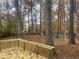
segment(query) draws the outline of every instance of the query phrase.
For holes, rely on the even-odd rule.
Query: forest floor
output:
[[[54,59],[79,59],[79,40],[77,38],[76,40],[76,44],[74,45],[70,44],[69,45],[67,40],[66,40],[58,39],[60,40],[56,40],[55,43],[56,43],[55,48],[56,53],[55,54]]]
[[[75,39],[76,43],[75,45],[69,44],[68,43],[68,39],[58,39],[60,38],[56,39],[58,38],[54,39],[55,52],[56,52],[54,55],[54,59],[79,59],[79,38],[76,38],[76,41]],[[36,42],[45,43],[46,41],[46,37],[38,35],[35,35],[31,36],[33,35],[30,35],[22,37],[25,41],[27,38],[27,40]]]
[[[54,44],[56,53],[54,55],[54,59],[79,59],[79,38],[77,38],[75,39],[76,43],[75,45],[70,44],[68,43],[68,39],[67,38],[63,39],[62,37],[62,39],[56,38],[54,40]],[[31,36],[25,37],[29,40],[31,41],[42,42],[40,43],[45,43],[46,39],[46,37],[42,36],[34,35],[36,36],[33,36],[29,37]],[[25,38],[24,37],[24,39],[25,39]],[[30,39],[28,39],[28,38],[29,38]],[[31,40],[31,38],[32,38],[32,39]]]

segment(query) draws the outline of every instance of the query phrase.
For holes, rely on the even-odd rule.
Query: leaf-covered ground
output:
[[[72,44],[68,44],[68,38],[65,38],[66,39],[62,38],[62,39],[59,39],[59,38],[57,39],[57,38],[54,39],[54,44],[56,44],[54,45],[55,46],[55,50],[56,51],[54,55],[54,59],[79,59],[79,39],[78,38],[76,38],[76,44],[75,45],[72,45]],[[26,38],[29,38],[30,37],[30,39],[27,40],[36,41],[36,42],[42,42],[42,43],[45,43],[46,40],[46,37],[43,36],[38,36],[38,35],[34,36],[33,37],[31,36],[31,37],[30,36]],[[31,37],[33,38],[32,40]]]
[[[48,58],[38,55],[38,56],[35,54],[29,51],[23,50],[22,48],[18,48],[17,47],[13,48],[1,49],[0,54],[0,59],[46,59]]]
[[[54,58],[55,59],[79,59],[79,39],[76,39],[76,44],[75,45],[69,44],[68,43],[68,39],[57,39],[59,40],[55,40],[55,48],[56,52]]]

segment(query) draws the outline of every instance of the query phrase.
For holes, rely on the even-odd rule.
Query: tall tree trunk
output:
[[[59,8],[58,12],[58,16],[59,24],[59,35],[60,37],[62,32],[63,34],[64,29],[64,13],[65,15],[64,10],[64,0],[59,0],[59,5],[58,10]]]
[[[37,21],[38,21],[36,17],[38,15],[35,16],[36,24],[35,22],[36,28],[35,34],[36,33],[38,33],[38,26]]]
[[[30,25],[29,14],[29,5],[28,7],[28,33],[30,33]]]
[[[8,10],[7,19],[8,23],[9,33],[8,33],[10,37],[11,33],[11,28],[10,17],[9,12]]]
[[[75,44],[75,40],[74,27],[74,12],[75,8],[74,4],[74,0],[70,0],[70,36],[69,43],[71,44]]]
[[[58,34],[57,34],[59,38],[60,36],[60,27],[61,29],[60,24],[60,12],[59,14],[60,10],[60,0],[59,0],[58,9]]]
[[[79,35],[79,1],[77,0],[75,4],[76,6],[76,12],[78,20],[76,21],[78,21],[77,24],[77,32]]]
[[[42,15],[41,17],[42,11],[42,6],[40,2],[40,34],[42,31]]]
[[[10,27],[11,24],[10,23],[10,19],[9,15],[10,17],[9,12],[9,8],[10,8],[8,0],[6,0],[6,4],[7,14],[7,18],[8,26],[8,30],[9,30],[7,34],[10,36],[11,32],[11,27],[10,29],[11,25]]]
[[[23,22],[24,18],[23,20],[24,16],[22,11],[21,13],[19,8],[19,12],[20,16],[19,14],[20,18],[20,34],[23,34]],[[19,0],[21,5],[21,9],[23,7],[23,3],[22,0]]]
[[[33,19],[32,10],[33,12],[32,7],[33,7],[32,4],[33,6],[32,0],[31,1],[31,6],[30,4],[31,10],[31,31],[33,35],[34,26],[33,21]]]
[[[14,0],[16,12],[16,18],[17,16],[16,23],[16,27],[17,37],[20,37],[20,18],[21,20],[20,15],[19,5],[19,1],[18,0]]]
[[[51,8],[52,4],[52,0],[45,0],[45,7],[43,8],[45,8],[43,12],[44,12],[45,22],[46,20],[46,27],[47,25],[46,29],[47,29],[46,33],[47,37],[47,42],[45,43],[52,46],[54,44],[53,41],[53,35],[51,34],[53,34],[52,30],[51,26],[52,28],[51,24],[52,26],[52,14],[51,16],[52,10],[51,11],[52,6]]]

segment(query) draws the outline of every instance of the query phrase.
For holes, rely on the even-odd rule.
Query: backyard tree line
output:
[[[11,36],[16,35],[18,37],[22,35],[30,34],[34,34],[47,35],[48,38],[47,43],[47,44],[51,45],[55,43],[53,41],[54,37],[57,38],[55,37],[59,38],[63,36],[66,37],[64,36],[68,36],[69,38],[69,43],[75,44],[75,37],[78,36],[79,36],[79,19],[78,21],[79,17],[79,1],[77,0],[2,0],[4,1],[0,2],[0,36]]]

